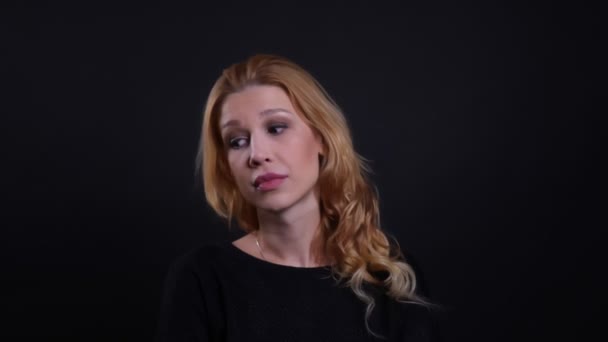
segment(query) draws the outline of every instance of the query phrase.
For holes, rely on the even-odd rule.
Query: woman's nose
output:
[[[250,153],[248,161],[249,166],[253,167],[261,165],[264,161],[265,162],[271,161],[268,152],[268,144],[267,144],[259,139],[255,139],[254,137],[251,137],[249,148],[249,153]]]

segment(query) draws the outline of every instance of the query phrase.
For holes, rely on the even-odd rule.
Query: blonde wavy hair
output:
[[[322,137],[324,151],[318,181],[320,191],[321,231],[326,255],[333,261],[332,272],[335,278],[351,288],[357,297],[367,304],[365,318],[366,328],[373,334],[367,322],[375,305],[375,300],[366,286],[371,284],[382,287],[387,295],[397,301],[424,304],[429,304],[416,293],[416,277],[412,268],[405,260],[395,239],[392,244],[380,227],[378,195],[376,189],[369,180],[370,169],[365,159],[355,152],[347,122],[341,110],[315,78],[302,68],[288,59],[271,55],[254,55],[243,62],[227,67],[214,85],[206,102],[197,165],[197,174],[202,167],[202,178],[207,201],[216,213],[231,222],[234,218],[247,233],[259,229],[256,208],[247,202],[238,190],[229,167],[219,128],[219,122],[222,104],[228,95],[238,92],[251,85],[271,85],[279,87],[285,91],[298,113],[307,124]]]

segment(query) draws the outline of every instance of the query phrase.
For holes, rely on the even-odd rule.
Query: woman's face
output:
[[[221,109],[220,129],[230,169],[240,191],[246,200],[259,209],[278,211],[290,208],[299,203],[317,200],[314,190],[319,174],[319,162],[318,157],[322,150],[321,140],[299,116],[286,93],[280,87],[264,85],[253,85],[227,97]]]

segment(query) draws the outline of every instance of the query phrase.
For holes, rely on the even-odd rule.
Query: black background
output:
[[[311,72],[343,108],[351,125],[357,150],[370,160],[380,193],[383,227],[400,241],[402,248],[410,254],[432,299],[446,309],[441,331],[446,341],[513,341],[550,337],[579,339],[587,332],[598,305],[590,291],[596,277],[593,262],[599,258],[599,223],[594,216],[603,208],[594,174],[603,156],[591,128],[599,126],[599,85],[599,11],[579,3],[576,8],[546,4],[433,2],[393,5],[343,1],[321,6],[253,2],[248,5],[229,3],[182,7],[111,8],[91,5],[76,7],[5,7],[2,12],[3,100],[2,252],[3,266],[2,310],[9,316],[0,334],[17,339],[60,337],[64,340],[151,340],[155,330],[164,274],[173,258],[207,241],[233,239],[241,233],[229,230],[207,207],[193,172],[205,98],[222,69],[256,52],[285,55]]]

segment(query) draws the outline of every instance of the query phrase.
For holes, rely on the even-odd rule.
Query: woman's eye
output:
[[[246,138],[242,137],[238,137],[229,139],[228,144],[231,149],[238,149],[246,145]]]
[[[239,149],[246,146],[248,143],[248,138],[243,136],[229,138],[227,144],[230,149]],[[275,135],[282,134],[283,130],[287,128],[287,125],[283,124],[275,124],[268,126],[267,130],[271,135]]]
[[[283,124],[279,124],[275,125],[271,125],[268,129],[269,133],[274,134],[280,134],[287,126]]]

